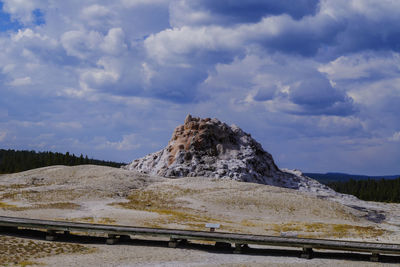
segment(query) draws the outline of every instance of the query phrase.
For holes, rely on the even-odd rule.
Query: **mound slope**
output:
[[[168,144],[164,149],[135,160],[123,168],[149,174],[167,177],[201,177],[226,178],[240,181],[271,185],[307,191],[316,191],[323,194],[335,194],[332,190],[314,180],[303,175],[298,171],[281,170],[276,165],[271,154],[264,150],[261,145],[247,133],[234,124],[230,126],[216,119],[192,117],[188,114],[183,125],[176,127]]]

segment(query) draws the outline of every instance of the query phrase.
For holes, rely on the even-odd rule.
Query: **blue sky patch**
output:
[[[10,14],[4,12],[3,9],[3,4],[4,3],[0,2],[0,32],[12,31],[16,31],[21,28],[22,28],[22,25],[17,21],[15,21],[11,20],[11,18]]]

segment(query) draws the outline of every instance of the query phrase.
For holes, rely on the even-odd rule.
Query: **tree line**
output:
[[[400,203],[400,176],[396,179],[379,179],[355,180],[351,179],[346,182],[332,182],[327,185],[336,191],[341,193],[354,195],[360,199],[368,201],[393,202]]]
[[[93,159],[89,159],[87,155],[86,156],[80,155],[81,156],[76,156],[67,152],[65,154],[56,152],[41,152],[22,150],[24,151],[8,150],[0,149],[0,174],[12,173],[24,171],[37,168],[55,165],[60,165],[73,166],[87,164],[100,165],[105,166],[116,167],[118,168],[125,164],[110,161],[106,161]]]

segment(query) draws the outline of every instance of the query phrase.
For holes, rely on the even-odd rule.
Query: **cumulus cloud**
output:
[[[102,41],[102,37],[100,33],[93,31],[87,33],[83,31],[69,31],[64,33],[61,38],[61,42],[68,55],[77,57],[81,59],[85,59]]]
[[[353,103],[352,99],[343,92],[334,88],[325,77],[315,75],[317,76],[312,78],[303,80],[291,86],[288,93],[288,97],[292,103],[302,108],[294,112],[302,114],[312,114],[341,115],[349,115],[354,113]]]
[[[111,86],[117,82],[120,77],[120,73],[118,69],[118,63],[109,58],[101,58],[97,63],[97,68],[88,69],[82,72],[80,79],[81,81],[81,85],[86,89],[100,89],[106,87]]]
[[[103,156],[117,155],[119,160],[128,161],[160,147],[169,139],[171,130],[190,112],[204,116],[216,117],[240,125],[253,134],[285,164],[294,167],[309,166],[306,160],[313,157],[318,149],[331,150],[337,143],[344,144],[340,148],[361,151],[362,146],[394,145],[400,124],[398,120],[400,95],[399,84],[399,2],[387,0],[349,0],[231,1],[143,0],[93,1],[3,0],[4,18],[15,25],[0,32],[0,108],[0,128],[17,137],[9,145],[42,144],[44,148],[66,151],[74,149],[79,154],[83,148]],[[396,152],[390,152],[387,156],[379,155],[383,158],[396,157]],[[329,157],[339,156],[339,149]],[[298,158],[302,158],[298,166],[294,165]]]
[[[42,0],[33,1],[27,0],[4,0],[3,10],[11,15],[13,19],[19,20],[25,24],[33,22],[34,18],[35,18],[33,12],[45,4],[48,1]]]
[[[342,89],[334,87],[324,74],[317,71],[313,63],[303,61],[299,62],[283,55],[271,57],[269,56],[261,57],[253,55],[245,57],[243,60],[236,60],[232,63],[218,65],[216,72],[207,79],[206,86],[212,88],[219,87],[223,87],[229,90],[229,94],[242,99],[242,103],[263,104],[268,111],[277,111],[300,115],[327,115],[348,116],[354,114],[357,110],[353,103],[353,99]],[[238,86],[238,94],[232,94],[232,90]],[[243,91],[243,87],[249,88],[249,91]],[[303,64],[302,68],[297,68],[298,64]],[[286,73],[290,73],[289,77]]]
[[[111,23],[110,20],[112,20],[112,12],[106,7],[102,5],[94,4],[93,5],[87,6],[82,9],[80,15],[82,19],[83,20],[87,22],[91,27],[97,27],[102,25]]]
[[[399,75],[400,54],[395,52],[375,52],[367,51],[365,52],[357,53],[345,56],[341,56],[330,62],[321,66],[319,69],[320,71],[328,74],[329,78],[336,81],[341,80],[361,80],[365,79],[372,80],[380,79],[384,77],[394,77]]]

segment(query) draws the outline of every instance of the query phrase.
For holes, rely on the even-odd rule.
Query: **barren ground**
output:
[[[221,231],[273,235],[278,235],[289,232],[298,236],[400,243],[400,205],[366,202],[351,198],[341,197],[324,198],[288,189],[263,185],[226,180],[197,177],[176,179],[153,177],[130,171],[106,167],[85,165],[74,167],[56,166],[38,169],[16,174],[0,176],[0,215],[44,219],[50,219],[141,226],[203,230],[206,222],[221,223]],[[37,240],[28,240],[15,237],[0,236],[2,244],[0,248],[0,264],[26,266],[32,264],[40,265],[77,266],[248,266],[311,266],[334,265],[343,266],[374,266],[374,263],[329,259],[302,260],[296,257],[240,255],[213,253],[209,251],[185,249],[169,249],[161,246],[157,247],[124,245],[109,246],[99,245],[82,245],[57,242],[53,243]]]

